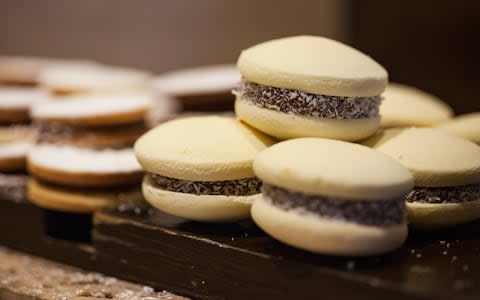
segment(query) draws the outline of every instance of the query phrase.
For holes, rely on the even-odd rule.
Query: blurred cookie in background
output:
[[[382,127],[408,127],[412,126],[423,127],[429,127],[447,120],[451,118],[453,114],[452,108],[446,103],[437,97],[414,87],[396,83],[390,83],[382,95],[382,102],[380,106],[381,124]]]
[[[209,112],[213,111],[217,112],[222,111],[233,111],[234,97],[231,92],[232,90],[241,79],[240,74],[233,63],[224,65],[214,65],[171,71],[160,75],[154,78],[152,84],[153,89],[156,96],[165,97],[169,97],[176,100],[182,106],[182,111]]]
[[[438,124],[436,128],[447,132],[470,140],[480,145],[480,112],[475,112],[471,113],[457,116],[445,122]]]

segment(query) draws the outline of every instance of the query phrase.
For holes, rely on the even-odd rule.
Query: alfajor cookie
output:
[[[91,65],[95,64],[94,62],[83,60],[56,59],[24,56],[0,56],[0,83],[12,85],[19,85],[30,86],[37,85],[39,76],[42,71],[49,67],[63,65]]]
[[[243,79],[234,92],[236,96],[235,111],[240,118],[252,126],[268,134],[283,139],[302,137],[322,137],[352,141],[359,140],[373,134],[378,128],[380,119],[379,115],[380,95],[387,85],[388,77],[386,70],[370,57],[344,44],[324,37],[308,36],[296,36],[264,42],[242,51],[237,64]]]
[[[435,96],[413,87],[395,83],[390,83],[382,95],[382,103],[380,107],[381,122],[381,126],[386,127],[408,127],[412,126],[425,127],[429,127],[447,120],[452,117],[453,111],[450,106]]]
[[[171,71],[163,74],[155,78],[152,83],[153,88],[156,94],[160,97],[169,97],[178,101],[181,105],[184,111],[218,111],[233,110],[234,97],[230,92],[241,79],[240,74],[234,65],[214,65]]]
[[[384,253],[399,247],[407,238],[407,224],[404,197],[413,187],[412,176],[408,170],[386,155],[361,145],[320,138],[300,138],[279,143],[261,152],[254,161],[254,172],[263,182],[262,197],[252,205],[252,217],[256,224],[273,237],[289,245],[313,252],[333,255],[360,256]]]
[[[28,153],[27,162],[27,167],[32,176],[41,180],[55,184],[76,187],[106,187],[132,185],[140,182],[142,177],[142,171],[140,166],[136,160],[132,149],[126,149],[114,150],[110,149],[98,150],[62,145],[41,144],[36,146]]]
[[[248,218],[252,202],[259,197],[261,181],[253,175],[252,164],[256,154],[275,142],[273,139],[232,118],[211,116],[178,119],[167,122],[151,130],[141,137],[135,144],[135,153],[139,162],[147,173],[143,182],[143,194],[147,201],[155,207],[170,214],[197,221],[231,221]]]
[[[64,187],[33,179],[28,180],[28,197],[30,201],[36,205],[46,209],[71,213],[90,213],[103,208],[115,207],[124,203],[139,203],[143,201],[143,197],[140,189],[133,187],[106,189],[91,189]]]
[[[52,93],[56,95],[65,95],[88,92],[105,92],[120,91],[141,90],[148,87],[150,75],[146,72],[138,70],[108,66],[97,64],[89,65],[59,65],[47,68],[39,76],[39,84]]]
[[[411,128],[407,129],[389,129],[378,133],[362,143],[394,158],[412,172],[415,180],[415,188],[406,198],[409,220],[413,226],[418,227],[430,228],[451,226],[475,220],[480,218],[480,147],[471,141],[434,129],[420,128]]]
[[[46,93],[40,89],[25,87],[18,87],[0,86],[0,124],[27,123],[30,121],[30,113],[29,115],[30,108],[33,104],[40,101],[46,97]]]
[[[474,112],[476,113],[471,113],[457,116],[454,118],[441,123],[434,127],[438,129],[449,133],[455,135],[468,139],[480,145],[480,112]]]
[[[51,100],[32,107],[31,114],[37,128],[38,142],[43,143],[54,143],[75,145],[81,147],[104,148],[108,147],[119,148],[133,145],[134,141],[147,130],[145,118],[152,106],[152,98],[145,93],[114,93],[100,94],[83,94],[65,97],[61,100]]]

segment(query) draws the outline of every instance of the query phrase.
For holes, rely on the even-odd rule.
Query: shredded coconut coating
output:
[[[313,214],[324,218],[328,218],[370,226],[383,226],[385,227],[404,224],[407,216],[405,203],[402,198],[398,198],[382,200],[369,200],[359,201],[315,195],[309,195],[298,192],[291,191],[272,185],[264,184],[262,190],[264,199],[273,205],[287,211],[291,210],[301,214]]]
[[[407,202],[412,203],[416,202],[419,203],[428,203],[432,204],[451,203],[460,203],[478,200],[480,200],[480,184],[474,184],[470,185],[460,186],[455,187],[435,188],[419,187],[415,187],[413,191],[409,193],[406,199]]]
[[[368,97],[350,97],[319,95],[308,93],[293,89],[279,88],[257,84],[243,79],[238,86],[233,91],[234,94],[260,107],[291,114],[331,119],[361,119],[379,117],[380,96]]]
[[[157,174],[149,173],[148,175],[155,185],[165,190],[182,193],[201,195],[214,195],[237,196],[244,196],[257,194],[261,192],[262,183],[257,177],[233,180],[217,181],[193,181],[177,179],[163,176]]]

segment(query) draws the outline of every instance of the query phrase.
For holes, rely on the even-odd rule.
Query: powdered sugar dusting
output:
[[[36,88],[16,87],[6,87],[0,86],[0,109],[13,108],[20,108],[29,109],[32,104],[39,101],[43,99],[47,96],[45,91]]]
[[[1,144],[0,145],[0,158],[8,158],[25,157],[30,149],[31,149],[32,145],[30,142],[23,141],[19,141],[17,142]]]
[[[34,147],[30,152],[27,159],[35,164],[35,165],[57,170],[69,172],[107,173],[117,173],[136,172],[142,170],[134,155],[133,148],[117,150],[110,149],[100,150],[96,150],[84,148],[80,148],[64,145],[56,145],[42,144]]]
[[[140,110],[149,110],[152,106],[153,100],[147,93],[123,93],[119,94],[115,93],[111,94],[107,93],[103,94],[99,93],[97,94],[79,95],[62,98],[65,100],[51,100],[38,105],[34,105],[31,112],[33,119],[38,118],[72,118],[109,115],[119,113],[123,113],[134,112]]]

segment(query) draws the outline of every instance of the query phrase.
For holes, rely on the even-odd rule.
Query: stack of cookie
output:
[[[49,211],[89,215],[99,208],[115,206],[125,201],[138,201],[142,199],[139,187],[142,171],[136,160],[131,147],[136,139],[146,130],[145,119],[152,105],[152,99],[146,90],[149,76],[144,72],[99,66],[91,66],[56,67],[47,70],[40,77],[40,82],[48,91],[50,95],[49,99],[31,110],[32,118],[37,129],[37,145],[30,151],[27,162],[29,171],[33,177],[29,183],[29,198],[31,202]]]
[[[25,167],[26,156],[33,142],[33,131],[30,125],[30,107],[34,102],[39,101],[44,97],[44,93],[38,89],[25,87],[0,86],[0,197],[18,202],[25,200],[25,189],[27,178]]]

